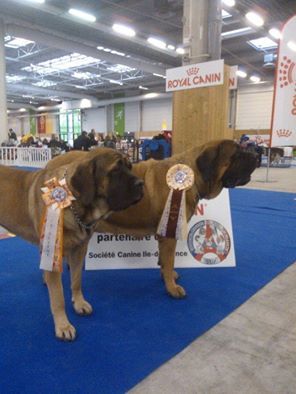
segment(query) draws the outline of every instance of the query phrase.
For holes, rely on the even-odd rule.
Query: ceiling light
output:
[[[75,88],[82,89],[88,89],[84,86],[78,85],[75,85]]]
[[[271,28],[269,31],[269,33],[272,37],[276,39],[280,39],[282,38],[282,34],[280,30],[276,28]]]
[[[152,92],[150,93],[145,94],[145,96],[143,97],[148,98],[154,98],[160,95],[157,93]]]
[[[264,19],[257,13],[253,11],[251,11],[246,14],[246,18],[247,18],[249,22],[258,27],[260,27],[264,25]]]
[[[248,41],[248,44],[252,46],[257,50],[265,50],[274,49],[278,47],[277,43],[269,38],[270,37],[264,36],[266,37],[262,37],[252,40]]]
[[[92,103],[91,100],[84,98],[83,98],[80,103],[80,108],[88,108],[92,107]]]
[[[46,107],[44,106],[40,106],[39,105],[38,110],[42,111],[46,109]]]
[[[233,7],[235,4],[235,0],[222,0],[222,3],[229,7]]]
[[[140,85],[138,88],[142,90],[150,90],[148,88]]]
[[[247,77],[247,73],[245,71],[241,70],[237,70],[236,73],[236,75],[242,78],[246,78]]]
[[[252,75],[250,78],[251,81],[255,83],[259,83],[261,80],[262,79],[258,76]]]
[[[25,1],[29,1],[34,3],[43,4],[45,3],[45,0],[27,0]]]
[[[20,108],[19,111],[22,112],[26,112],[27,111],[26,108]]]
[[[18,82],[25,79],[25,77],[24,76],[14,75],[6,75],[6,82],[9,83],[13,83]]]
[[[10,110],[8,108],[6,112],[9,113],[10,113]]]
[[[115,72],[122,74],[120,73],[130,72],[135,70],[135,68],[132,68],[128,66],[120,64],[116,64],[106,68],[110,71]]]
[[[159,48],[164,49],[166,48],[166,43],[163,41],[159,39],[153,37],[149,37],[147,40],[150,44],[154,46]]]
[[[125,56],[125,53],[114,50],[111,50],[111,54],[114,54],[120,56]]]
[[[97,77],[100,77],[100,75],[93,74],[89,72],[74,72],[72,75],[72,77],[79,79],[83,79],[84,80]]]
[[[134,37],[136,34],[136,32],[131,28],[127,26],[120,24],[115,23],[114,25],[113,23],[112,29],[116,32],[122,35],[124,35],[130,37]]]
[[[169,50],[175,50],[175,46],[174,46],[170,44],[167,46],[168,51]]]
[[[113,84],[123,85],[124,84],[120,81],[111,79],[108,81]]]
[[[32,83],[32,85],[40,87],[44,87],[44,88],[57,85],[57,83],[52,81],[44,80],[39,81],[34,83]]]
[[[224,38],[230,38],[239,36],[244,35],[254,30],[250,27],[243,27],[245,28],[241,28],[221,33],[221,36]]]
[[[182,47],[178,47],[176,50],[177,53],[183,55],[185,52],[184,48]]]
[[[98,64],[101,61],[92,57],[83,55],[78,53],[71,53],[73,54],[63,56],[58,58],[51,59],[43,62],[41,62],[36,65],[31,64],[30,66],[27,66],[21,69],[28,72],[34,72],[38,73],[42,75],[46,75],[54,73],[61,70],[65,70],[73,68],[82,66]]]
[[[226,10],[222,9],[222,17],[223,19],[228,18],[233,16],[228,12]]]
[[[93,15],[77,9],[73,8],[72,8],[68,10],[68,13],[80,19],[90,22],[94,22],[96,21],[96,17]]]
[[[155,73],[152,74],[155,76],[160,77],[166,79],[166,76],[161,74]]]
[[[50,100],[56,102],[58,102],[63,101],[61,99],[53,97],[50,97]]]
[[[14,49],[18,49],[18,48],[26,46],[30,44],[34,44],[36,42],[25,39],[17,37],[13,38],[15,39],[10,40],[10,41],[5,43],[5,47],[13,48]]]
[[[296,52],[296,42],[292,41],[289,41],[287,44],[287,45],[291,50]]]
[[[103,51],[107,52],[111,52],[111,49],[109,48],[104,48]]]

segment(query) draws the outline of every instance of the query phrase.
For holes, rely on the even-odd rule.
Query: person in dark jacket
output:
[[[74,150],[81,150],[88,151],[91,145],[91,142],[88,136],[86,131],[82,131],[81,135],[76,138],[73,145]]]

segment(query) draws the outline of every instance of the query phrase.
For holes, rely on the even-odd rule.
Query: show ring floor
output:
[[[277,393],[294,393],[296,385],[295,369],[296,361],[296,265],[292,265],[279,275],[277,274],[296,260],[295,240],[296,206],[295,194],[234,190],[236,197],[233,204],[234,234],[239,250],[244,250],[244,254],[237,253],[238,267],[232,271],[213,270],[210,275],[208,270],[194,270],[198,285],[196,289],[189,271],[183,270],[180,284],[187,285],[189,297],[182,301],[171,300],[165,295],[159,278],[155,277],[155,270],[147,270],[145,274],[122,272],[116,275],[107,271],[101,275],[85,273],[85,281],[88,297],[95,305],[95,315],[86,318],[78,317],[70,311],[69,288],[67,273],[65,290],[70,318],[75,324],[79,333],[77,341],[71,344],[58,342],[54,338],[47,293],[40,283],[37,249],[15,238],[3,240],[0,245],[15,245],[15,253],[0,253],[5,256],[1,271],[0,284],[2,303],[0,310],[0,393],[61,393],[124,393],[129,389],[136,393],[221,393],[230,394],[238,392],[252,394]],[[249,186],[264,184],[268,188],[296,192],[296,169],[289,169],[283,178],[283,169],[271,169],[270,174],[272,182],[264,183],[260,179],[267,169],[257,169]],[[221,314],[229,302],[237,309],[231,313]],[[130,388],[165,361],[163,365],[132,389]],[[244,233],[246,226],[251,232],[245,241],[238,236]],[[242,269],[241,277],[231,278],[229,284],[222,282],[236,274]],[[253,250],[257,241],[263,243],[263,249]],[[254,285],[259,287],[266,286],[252,296]],[[195,325],[205,327],[193,336]],[[271,273],[270,279],[263,279],[270,269]],[[220,323],[215,325],[215,315],[219,316]],[[21,265],[22,261],[26,262],[28,270]],[[205,323],[207,319],[211,320],[207,329]],[[208,331],[193,342],[203,331]],[[265,194],[269,203],[263,203]],[[251,264],[258,255],[258,262]],[[279,255],[273,260],[274,253]]]

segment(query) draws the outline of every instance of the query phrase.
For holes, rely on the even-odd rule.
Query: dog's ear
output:
[[[237,144],[230,140],[224,140],[219,143],[216,143],[207,147],[207,145],[196,160],[196,166],[202,177],[205,182],[215,181],[221,178],[226,170],[230,164],[231,159],[234,154],[237,150]]]
[[[219,162],[218,158],[219,156],[219,145],[214,145],[216,146],[211,146],[204,149],[202,153],[200,154],[196,160],[196,166],[202,177],[205,182],[208,182],[215,179],[218,168]]]
[[[71,185],[74,190],[74,196],[78,198],[81,203],[86,206],[90,205],[93,201],[95,197],[96,189],[96,181],[95,177],[96,171],[96,164],[95,160],[88,160],[78,165],[78,166],[71,178]]]

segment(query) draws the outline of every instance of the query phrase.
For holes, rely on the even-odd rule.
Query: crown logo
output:
[[[286,56],[284,56],[279,64],[279,75],[280,87],[283,88],[287,86],[292,83],[293,83],[293,71],[296,65],[291,59]]]
[[[199,67],[190,67],[186,72],[188,76],[197,75],[199,71]]]
[[[287,138],[291,136],[292,135],[292,131],[291,131],[287,129],[279,129],[277,130],[276,131],[276,132],[279,138],[283,137]]]

